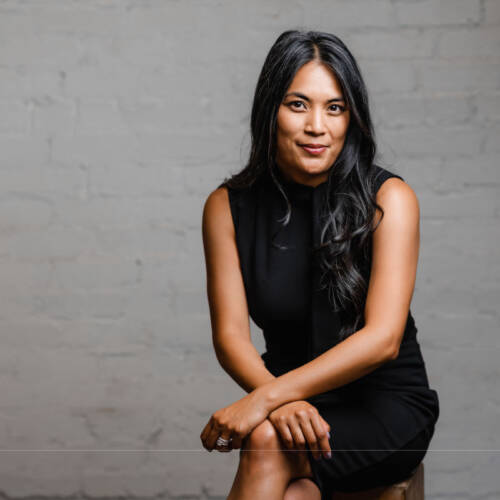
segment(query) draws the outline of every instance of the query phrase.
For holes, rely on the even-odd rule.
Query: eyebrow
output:
[[[310,99],[308,97],[301,93],[297,92],[286,93],[285,98],[286,98],[293,95],[303,99],[309,102],[310,102]],[[345,102],[344,98],[340,97],[334,97],[334,98],[327,100],[326,103],[343,101]]]

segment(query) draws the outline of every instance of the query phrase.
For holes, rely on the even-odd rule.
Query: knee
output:
[[[271,422],[269,420],[265,420],[252,430],[246,437],[243,443],[242,450],[248,449],[253,450],[276,450],[281,447],[278,433]]]
[[[240,453],[240,466],[243,471],[256,477],[271,477],[272,475],[289,478],[291,477],[292,467],[291,461],[281,452],[281,446],[278,434],[273,425],[269,420],[265,420],[251,431],[243,441]]]
[[[288,453],[280,439],[278,432],[269,420],[265,420],[251,431],[243,441],[240,453],[240,464],[253,470],[262,471],[278,470],[286,474],[291,477],[307,477],[311,476],[311,471],[307,452],[294,450],[292,453]]]

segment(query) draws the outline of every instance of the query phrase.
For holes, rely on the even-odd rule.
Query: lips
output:
[[[317,144],[305,144],[300,146],[307,152],[314,155],[318,155],[324,152],[327,148],[328,147],[323,145]]]

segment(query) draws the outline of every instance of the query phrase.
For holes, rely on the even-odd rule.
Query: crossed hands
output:
[[[320,459],[322,452],[326,458],[332,455],[329,440],[330,425],[321,416],[315,407],[305,400],[289,402],[269,412],[265,407],[265,403],[258,390],[248,394],[241,399],[230,405],[215,412],[210,418],[200,435],[203,445],[209,452],[215,448],[217,438],[231,439],[230,446],[219,451],[228,451],[241,448],[243,439],[258,425],[267,418],[269,419],[279,434],[280,438],[287,449],[293,449],[306,450],[306,443],[314,457]]]
[[[321,416],[316,408],[306,401],[301,400],[285,404],[271,412],[268,417],[279,434],[282,441],[288,449],[296,449],[305,450],[307,442],[314,458],[319,459],[323,453],[326,458],[331,458],[331,449],[329,441],[330,431],[330,426]]]

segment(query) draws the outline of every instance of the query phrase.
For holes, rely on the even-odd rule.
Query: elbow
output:
[[[389,357],[388,359],[389,361],[397,359],[399,355],[399,348],[393,348],[393,349],[389,351]]]
[[[379,363],[384,363],[398,358],[399,354],[400,346],[402,335],[393,332],[389,333],[387,327],[383,328],[374,328],[369,331],[373,333],[374,353],[376,350]]]
[[[222,368],[226,368],[225,367],[227,360],[227,352],[220,346],[214,346],[214,351],[217,359],[219,363]]]
[[[227,371],[227,366],[230,362],[233,355],[237,350],[237,346],[235,346],[236,338],[223,338],[222,337],[218,340],[214,340],[213,344],[216,357],[220,365],[223,369]]]
[[[399,354],[400,346],[400,341],[393,338],[391,340],[390,338],[389,346],[387,350],[388,361],[394,360],[398,358]]]
[[[394,335],[388,336],[381,336],[379,333],[378,337],[383,339],[381,342],[380,350],[383,363],[388,361],[395,360],[399,355],[399,342]]]

